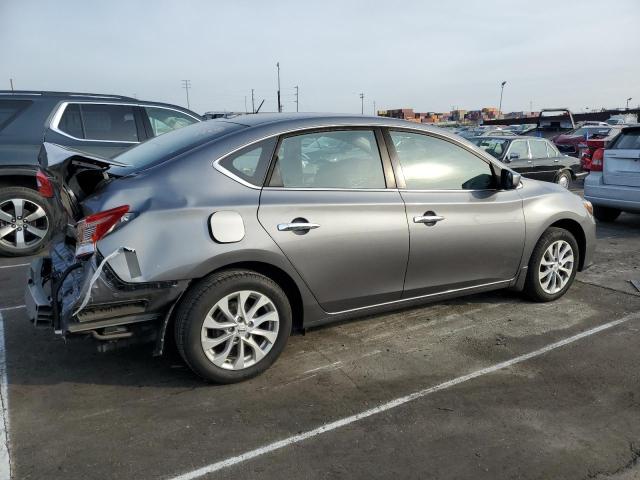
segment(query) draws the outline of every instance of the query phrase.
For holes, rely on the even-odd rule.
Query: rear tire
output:
[[[47,245],[52,235],[54,226],[52,209],[48,201],[32,189],[24,187],[10,187],[0,189],[0,255],[9,256],[23,256],[35,254]]]
[[[593,207],[594,215],[596,219],[602,222],[612,222],[616,220],[621,214],[621,210],[607,207],[598,206],[594,205]]]
[[[185,294],[176,312],[175,335],[177,348],[184,360],[195,373],[207,381],[223,384],[239,382],[258,375],[270,367],[282,352],[291,333],[292,323],[292,313],[289,301],[280,286],[267,277],[249,270],[229,270],[210,275],[197,283]]]
[[[579,262],[579,249],[574,236],[568,231],[561,228],[552,227],[544,232],[533,251],[529,262],[524,292],[531,300],[539,302],[547,302],[555,300],[563,296],[573,283]]]

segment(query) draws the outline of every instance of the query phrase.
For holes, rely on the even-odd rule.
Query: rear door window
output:
[[[551,158],[552,157],[557,157],[561,156],[560,152],[549,142],[544,142],[546,143],[547,151],[547,156]]]
[[[536,159],[537,158],[547,158],[547,153],[546,142],[543,140],[529,140],[529,144],[532,158]]]
[[[374,132],[370,130],[352,129],[354,130],[335,130],[290,136],[283,139],[278,150],[270,186],[290,188],[321,188],[358,189],[385,189],[386,185],[381,158]]]
[[[134,113],[134,107],[129,105],[105,104],[82,104],[81,108],[85,137],[86,139],[128,142],[138,142],[139,138]]]

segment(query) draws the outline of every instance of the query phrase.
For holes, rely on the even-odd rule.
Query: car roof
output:
[[[117,100],[138,101],[134,98],[120,95],[102,94],[71,92],[48,91],[6,90],[0,90],[0,96],[17,97],[43,97],[52,98],[50,97],[60,98],[89,99],[112,100]]]
[[[119,103],[123,102],[141,105],[162,106],[187,112],[202,118],[201,116],[181,106],[162,102],[148,101],[141,100],[131,97],[119,95],[86,93],[66,92],[51,91],[0,90],[0,99],[7,98],[25,100],[45,99],[49,100],[62,101],[94,102],[101,103]]]
[[[232,118],[224,119],[224,121],[240,124],[249,127],[273,126],[284,130],[300,128],[354,126],[383,126],[415,129],[449,136],[453,135],[440,128],[420,123],[386,117],[351,114],[319,113],[262,113],[258,114],[243,114]]]

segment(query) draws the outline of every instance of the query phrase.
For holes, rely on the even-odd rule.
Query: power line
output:
[[[185,90],[186,92],[187,108],[190,109],[189,92],[190,87],[191,89],[191,80],[187,79],[183,79],[185,80],[182,80],[182,86]]]

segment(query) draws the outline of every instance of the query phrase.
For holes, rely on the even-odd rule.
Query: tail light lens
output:
[[[52,198],[54,195],[53,186],[51,180],[47,176],[42,170],[38,170],[36,174],[36,180],[38,191],[40,195],[46,198]]]
[[[78,222],[76,229],[76,256],[80,257],[89,255],[95,252],[95,244],[112,230],[121,220],[123,216],[129,212],[129,205],[124,205],[88,216]]]
[[[602,171],[604,162],[604,148],[597,148],[593,154],[591,160],[591,171]]]

